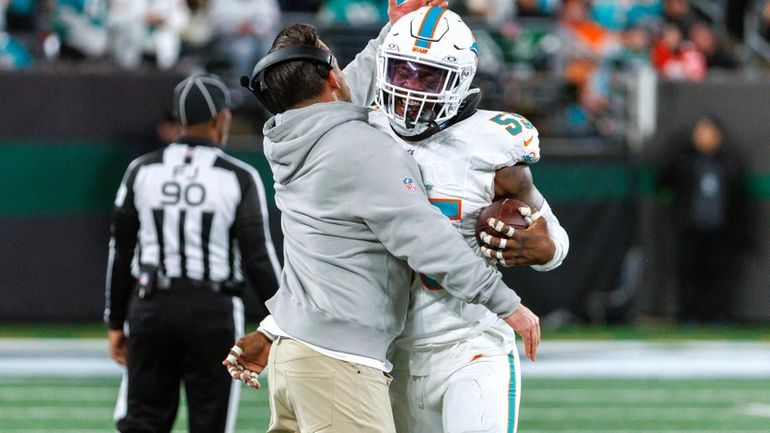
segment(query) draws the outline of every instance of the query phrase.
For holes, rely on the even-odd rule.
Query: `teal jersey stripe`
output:
[[[451,219],[459,219],[461,216],[460,200],[454,201],[446,201],[430,200],[431,204],[439,209],[444,216]]]
[[[439,19],[445,11],[445,9],[438,7],[433,7],[427,12],[418,34],[418,39],[416,45],[421,48],[429,48],[430,44],[430,40],[433,36],[436,28],[439,22]]]
[[[508,359],[510,373],[509,386],[509,401],[508,424],[507,433],[513,433],[516,431],[516,384],[516,371],[515,360],[513,352],[509,352]]]

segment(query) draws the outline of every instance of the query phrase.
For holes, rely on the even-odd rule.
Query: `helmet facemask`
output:
[[[455,116],[469,88],[475,72],[475,67],[460,67],[453,65],[436,63],[413,56],[406,56],[381,49],[378,58],[377,85],[379,90],[376,95],[376,102],[388,117],[393,128],[402,136],[412,136],[420,134],[433,125],[442,124]]]
[[[403,137],[414,137],[447,124],[457,113],[468,92],[477,68],[477,47],[471,31],[457,14],[444,8],[426,6],[407,14],[394,23],[377,51],[377,73],[375,101],[387,116],[393,129]]]

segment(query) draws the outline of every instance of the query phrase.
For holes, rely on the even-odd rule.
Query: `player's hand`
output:
[[[484,256],[495,260],[503,266],[507,267],[521,265],[541,265],[549,262],[553,257],[556,251],[556,246],[549,236],[548,232],[547,221],[536,213],[528,216],[529,208],[523,208],[519,211],[532,222],[526,229],[515,228],[505,224],[493,218],[489,219],[489,226],[494,229],[495,233],[481,232],[480,237],[482,241],[481,252]]]
[[[448,0],[388,0],[388,15],[390,24],[394,24],[396,22],[403,16],[424,6],[434,6],[448,8]]]
[[[243,381],[252,388],[259,389],[260,385],[258,377],[267,364],[272,343],[265,335],[258,331],[255,331],[239,339],[226,358],[222,363],[234,379]]]
[[[111,358],[120,364],[125,366],[127,363],[127,355],[128,349],[127,340],[122,330],[108,330],[109,353]]]
[[[522,304],[512,314],[503,320],[522,337],[526,356],[533,361],[536,361],[537,351],[540,342],[541,334],[540,329],[539,318],[529,309]]]

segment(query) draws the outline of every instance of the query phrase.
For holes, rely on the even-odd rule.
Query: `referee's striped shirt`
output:
[[[129,165],[116,197],[112,224],[106,294],[105,320],[110,329],[121,329],[126,316],[127,307],[140,264],[158,266],[160,276],[206,281],[243,281],[245,275],[263,303],[277,291],[280,267],[270,235],[264,187],[258,174],[254,168],[226,154],[219,148],[206,140],[195,137],[185,137],[178,142],[138,158]]]

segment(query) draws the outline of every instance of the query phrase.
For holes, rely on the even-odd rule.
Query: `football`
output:
[[[538,210],[522,201],[509,198],[494,201],[487,207],[482,210],[476,222],[475,231],[477,242],[482,245],[480,238],[480,232],[485,231],[492,236],[501,237],[494,229],[489,226],[487,222],[489,218],[494,218],[516,228],[526,229],[529,225],[526,219],[519,211],[519,207],[530,207],[532,214]]]

